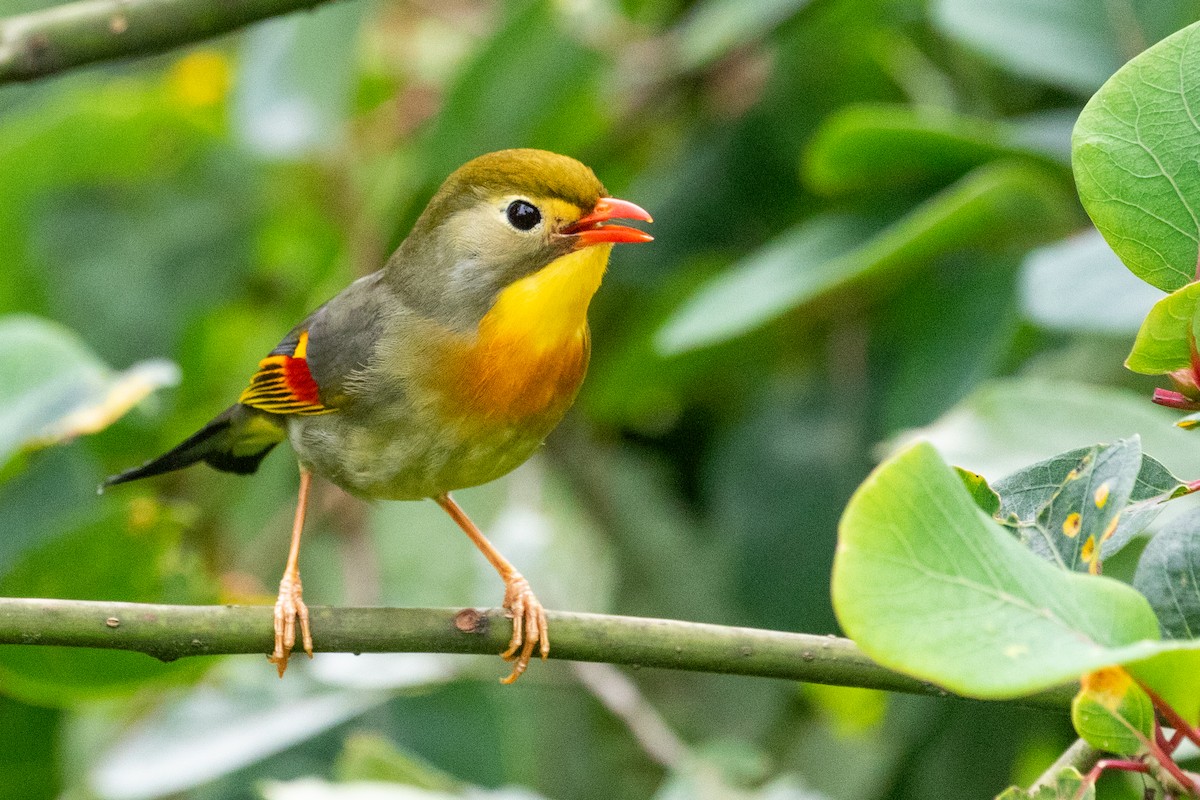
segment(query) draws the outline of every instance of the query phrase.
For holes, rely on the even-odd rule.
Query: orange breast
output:
[[[587,309],[605,269],[612,245],[601,245],[570,253],[504,290],[481,321],[475,338],[450,344],[446,353],[438,362],[448,367],[437,383],[452,413],[457,410],[467,416],[509,422],[536,418],[556,421],[572,402],[586,372],[590,346],[586,318]]]
[[[453,410],[470,417],[480,417],[502,422],[515,422],[548,414],[561,415],[572,402],[585,374],[588,358],[588,342],[585,327],[577,335],[561,342],[559,346],[546,350],[530,348],[522,340],[502,337],[481,338],[478,344],[443,362],[452,365],[444,376],[443,393]]]

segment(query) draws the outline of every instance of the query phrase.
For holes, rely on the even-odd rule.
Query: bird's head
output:
[[[447,178],[423,212],[397,256],[396,265],[411,294],[419,295],[442,311],[452,307],[461,324],[476,322],[505,289],[553,264],[580,264],[578,279],[597,284],[612,244],[651,241],[652,236],[637,228],[611,223],[618,218],[651,222],[650,214],[631,202],[611,198],[592,170],[572,158],[536,149],[513,149],[486,154],[466,163]],[[560,261],[576,253],[582,257]]]

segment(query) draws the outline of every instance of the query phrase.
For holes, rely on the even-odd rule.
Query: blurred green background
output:
[[[1069,131],[1084,101],[1130,56],[1200,16],[1196,0],[577,0],[516,2],[354,0],[275,20],[191,49],[0,90],[0,333],[0,468],[0,595],[168,602],[271,602],[282,569],[297,479],[285,445],[249,480],[201,468],[95,495],[100,478],[163,452],[233,401],[263,354],[306,312],[385,260],[443,177],[468,158],[499,147],[536,146],[587,162],[612,192],[653,212],[655,244],[618,250],[593,308],[593,364],[576,409],[533,461],[506,479],[458,497],[552,608],[655,616],[818,633],[838,632],[827,591],[838,517],[848,497],[886,448],[915,431],[932,439],[951,460],[992,477],[1062,450],[1140,432],[1148,450],[1185,478],[1200,477],[1200,456],[1120,363],[1156,291],[1129,275],[1090,226],[1075,197],[1069,163]],[[1011,782],[1029,782],[1072,740],[1067,717],[1023,709],[741,678],[538,663],[512,688],[496,684],[506,670],[496,658],[326,655],[293,666],[283,681],[258,657],[193,659],[166,665],[135,654],[0,647],[0,798],[363,800],[367,798],[855,798],[991,797]],[[434,504],[363,504],[319,484],[301,559],[310,604],[498,605],[502,586],[482,559]],[[131,397],[176,380],[108,428],[80,439],[79,403],[99,407],[98,429]],[[1142,794],[1114,779],[1104,797]],[[0,0],[5,16],[39,4]]]

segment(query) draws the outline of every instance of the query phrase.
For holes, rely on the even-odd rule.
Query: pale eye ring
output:
[[[509,223],[515,228],[521,231],[530,231],[542,221],[542,215],[536,206],[523,199],[518,199],[511,202],[506,209],[506,216]]]

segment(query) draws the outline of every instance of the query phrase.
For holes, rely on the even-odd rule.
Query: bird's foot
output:
[[[500,681],[505,684],[511,684],[525,671],[536,647],[543,660],[547,658],[550,648],[545,610],[532,591],[528,581],[517,572],[505,580],[506,590],[503,606],[511,612],[513,623],[513,633],[508,648],[501,655],[506,661],[515,661],[511,674]]]
[[[280,585],[279,593],[274,609],[274,623],[275,645],[273,654],[267,659],[276,666],[280,677],[284,675],[290,655],[296,641],[296,623],[299,619],[303,648],[309,657],[313,657],[313,649],[309,623],[309,612],[302,598],[302,585],[298,574],[285,573]]]

